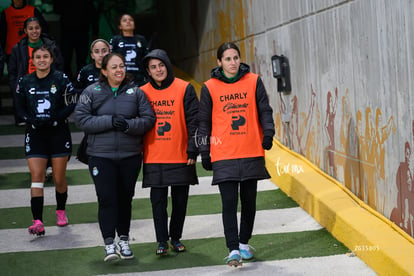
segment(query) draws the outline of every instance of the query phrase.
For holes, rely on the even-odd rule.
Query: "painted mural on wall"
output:
[[[326,172],[337,179],[362,200],[387,217],[391,217],[393,221],[408,232],[412,232],[413,227],[408,225],[413,213],[410,208],[413,204],[412,189],[408,184],[414,173],[414,162],[401,160],[398,150],[403,144],[409,132],[398,119],[399,133],[395,132],[397,115],[389,116],[386,108],[395,109],[400,104],[403,110],[399,115],[408,113],[407,101],[395,98],[394,83],[398,84],[397,92],[406,95],[412,85],[408,80],[411,73],[412,41],[411,23],[413,19],[409,15],[411,3],[407,0],[396,3],[385,1],[321,1],[267,1],[225,1],[221,0],[205,1],[192,1],[180,0],[188,9],[168,9],[161,16],[165,22],[175,22],[164,25],[160,34],[167,49],[176,59],[177,65],[201,83],[209,78],[211,69],[217,65],[216,48],[224,41],[235,41],[240,47],[242,60],[251,65],[252,72],[258,73],[263,79],[274,110],[276,127],[276,138],[302,155]],[[283,95],[277,92],[271,70],[270,57],[275,54],[284,54],[291,58],[292,86],[298,89],[282,102]],[[182,30],[177,41],[175,29]],[[376,98],[389,100],[386,105]],[[400,162],[409,164],[398,169]],[[286,124],[286,105],[289,105]],[[360,97],[356,108],[355,97]],[[411,152],[413,142],[408,143]],[[366,13],[371,15],[367,21]]]
[[[404,147],[404,161],[400,162],[397,172],[396,177],[396,187],[398,192],[397,197],[397,204],[392,210],[390,217],[390,219],[403,229],[407,233],[414,237],[414,205],[413,172],[414,174],[413,165],[414,165],[412,152],[410,143],[406,140]],[[414,120],[413,122],[412,127],[414,135]]]
[[[354,116],[350,104],[348,88],[342,93],[336,89],[326,93],[326,109],[323,115],[316,99],[317,94],[311,86],[308,106],[308,110],[300,111],[298,95],[292,95],[290,102],[291,114],[287,128],[281,119],[284,108],[281,104],[275,112],[276,130],[276,138],[286,145],[290,142],[291,148],[304,156],[333,177],[344,183],[346,187],[362,200],[374,209],[385,215],[386,197],[387,183],[394,183],[394,180],[386,180],[385,162],[386,152],[386,142],[391,136],[396,134],[396,126],[393,115],[384,120],[381,108],[367,107],[363,110],[357,110]],[[395,184],[398,192],[395,207],[391,210],[390,219],[410,235],[414,237],[414,191],[413,187],[414,165],[410,142],[406,141],[405,146],[405,159],[400,163],[396,176]],[[322,151],[319,147],[321,138],[328,142]],[[414,120],[413,122],[413,136],[414,134]]]

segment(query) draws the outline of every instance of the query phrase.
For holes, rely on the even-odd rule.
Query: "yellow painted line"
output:
[[[385,217],[367,205],[348,190],[340,183],[322,171],[302,156],[289,149],[275,139],[272,150],[266,152],[266,165],[272,177],[272,181],[312,216],[336,238],[343,243],[374,270],[381,275],[414,275],[414,239]]]

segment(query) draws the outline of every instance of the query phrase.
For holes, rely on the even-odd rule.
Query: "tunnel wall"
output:
[[[241,49],[243,61],[251,65],[251,70],[260,75],[264,82],[272,104],[276,126],[276,138],[285,145],[305,157],[328,174],[335,178],[370,206],[392,220],[413,237],[414,213],[413,167],[411,150],[413,143],[414,119],[412,98],[414,67],[414,1],[360,0],[349,1],[331,0],[288,1],[282,0],[243,1],[229,0],[197,1],[178,0],[171,4],[164,0],[163,7],[169,6],[161,14],[163,30],[160,34],[160,40],[178,66],[201,83],[209,78],[210,71],[216,64],[216,49],[224,41],[236,42]],[[277,81],[272,77],[271,57],[276,54],[285,56],[289,59],[292,89],[290,93],[277,93]]]

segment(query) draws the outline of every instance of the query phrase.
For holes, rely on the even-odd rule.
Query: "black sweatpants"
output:
[[[222,201],[222,216],[226,245],[231,253],[232,250],[239,250],[239,243],[247,244],[251,237],[254,225],[256,210],[257,180],[249,180],[240,182],[235,181],[223,182],[218,184]],[[240,187],[241,214],[240,227],[240,233],[238,227],[237,211],[239,188]]]
[[[167,212],[168,200],[168,187],[156,188],[151,188],[150,197],[152,205],[153,217],[157,242],[165,242],[169,240],[169,236],[173,240],[178,241],[182,236],[183,228],[186,214],[189,191],[189,185],[184,185],[180,186],[172,186],[171,189],[172,209],[170,223],[168,232],[168,216]]]
[[[131,217],[131,209],[132,199],[134,195],[136,183],[141,166],[142,156],[138,155],[120,160],[115,160],[93,156],[89,158],[89,169],[95,185],[96,192],[98,199],[98,219],[101,232],[104,240],[107,238],[115,238],[115,232],[119,236],[124,235],[129,236]]]

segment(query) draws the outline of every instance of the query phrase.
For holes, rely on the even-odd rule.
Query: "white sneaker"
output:
[[[252,249],[255,250],[252,246],[243,244],[239,244],[240,254],[243,260],[249,260],[253,258],[254,256],[252,250]]]
[[[129,246],[128,236],[121,236],[119,241],[117,251],[121,258],[124,259],[131,259],[135,256],[134,255]]]
[[[105,262],[117,260],[119,259],[119,257],[117,253],[117,247],[115,243],[112,244],[106,245],[105,246],[105,256],[104,260]]]

